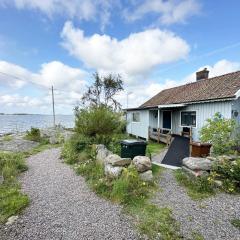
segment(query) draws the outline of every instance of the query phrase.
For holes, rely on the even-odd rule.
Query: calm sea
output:
[[[7,133],[11,133],[22,132],[28,130],[32,127],[40,128],[44,128],[53,126],[53,116],[51,115],[0,115],[0,134]],[[74,116],[72,115],[56,115],[56,124],[60,124],[64,126],[65,127],[70,128],[74,127]]]

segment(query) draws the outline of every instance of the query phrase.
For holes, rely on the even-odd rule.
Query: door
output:
[[[170,111],[164,111],[162,112],[163,116],[162,114],[163,118],[162,127],[164,129],[172,129],[172,112]]]

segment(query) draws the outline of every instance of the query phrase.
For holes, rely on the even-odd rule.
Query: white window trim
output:
[[[180,127],[183,127],[181,128],[186,127],[197,128],[198,124],[197,117],[198,116],[197,112],[198,114],[197,110],[183,110],[181,111],[180,112]],[[181,122],[182,122],[181,119],[181,113],[184,112],[196,112],[196,126],[190,126],[182,125]]]
[[[172,111],[173,110],[161,110],[162,114],[161,115],[161,129],[166,130],[171,130],[172,132],[173,127],[173,123],[172,125],[173,121],[172,114],[173,116]],[[163,112],[167,112],[166,111],[170,112],[169,111],[171,112],[171,129],[165,128],[163,128]]]
[[[140,111],[135,111],[137,112],[132,112],[132,117],[131,115],[132,121],[132,123],[140,123],[141,121],[141,115]],[[133,114],[135,113],[139,113],[139,121],[134,121],[133,118]]]

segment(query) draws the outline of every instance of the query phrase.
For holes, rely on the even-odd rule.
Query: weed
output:
[[[197,200],[209,197],[210,196],[215,194],[214,188],[212,184],[210,184],[206,177],[199,177],[195,179],[190,178],[184,174],[182,170],[176,170],[175,173],[176,180],[178,181],[180,185],[184,185],[182,186],[186,187],[188,195],[194,200]]]
[[[237,228],[240,229],[240,219],[232,219],[231,222],[232,225]]]

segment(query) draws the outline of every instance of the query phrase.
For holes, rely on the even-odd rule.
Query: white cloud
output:
[[[135,7],[135,9],[127,10],[125,10],[124,15],[125,18],[130,21],[134,21],[142,18],[146,15],[152,13],[153,13],[157,16],[158,20],[157,21],[163,24],[170,25],[168,24],[179,23],[183,23],[190,17],[194,15],[199,13],[200,9],[200,5],[197,0],[171,0],[167,1],[161,0],[144,0],[143,2]]]
[[[59,15],[63,16],[67,18],[74,19],[89,21],[96,21],[100,20],[101,24],[101,29],[104,30],[104,27],[109,23],[111,15],[111,11],[114,6],[117,7],[119,6],[119,0],[60,0],[0,0],[0,6],[5,7],[10,6],[14,6],[18,9],[22,9],[37,10],[48,16],[49,18],[53,18],[55,15]]]
[[[119,73],[128,75],[129,79],[133,76],[146,74],[155,67],[161,64],[173,62],[186,57],[190,49],[187,43],[182,39],[171,32],[167,31],[162,31],[159,29],[152,29],[141,32],[131,34],[126,38],[119,40],[106,35],[95,34],[89,37],[85,36],[83,30],[74,27],[71,22],[66,22],[61,35],[63,39],[63,45],[69,52],[69,53],[77,58],[87,66],[97,69],[98,71]]]
[[[174,87],[188,83],[197,81],[196,80],[196,72],[205,68],[205,67],[208,68],[209,72],[209,77],[214,77],[240,70],[240,62],[236,62],[225,60],[227,59],[222,59],[212,65],[206,65],[199,68],[194,72],[188,75],[182,79],[176,80],[178,79],[167,79],[162,83],[158,83],[157,80],[148,82],[149,83],[140,84],[137,86],[126,89],[130,92],[132,92],[133,93],[129,95],[129,107],[137,107],[139,106],[162,90]],[[119,97],[119,98],[123,104],[124,107],[126,107],[126,92],[123,92]]]

